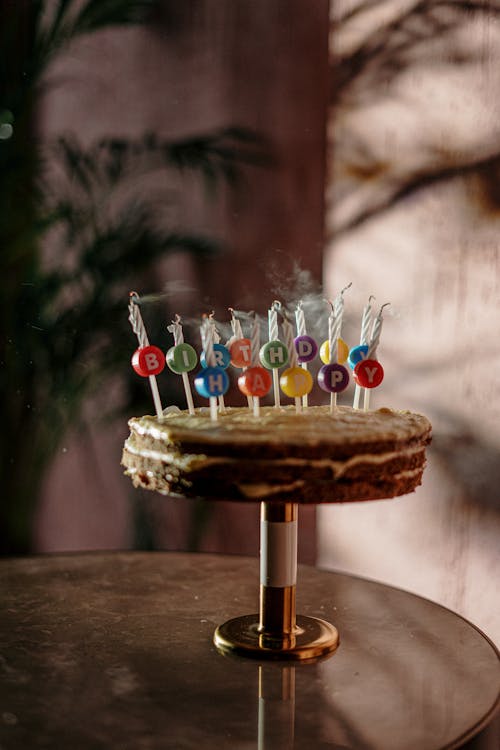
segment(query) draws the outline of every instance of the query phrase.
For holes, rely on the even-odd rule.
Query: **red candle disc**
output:
[[[160,374],[164,368],[166,363],[164,354],[159,348],[153,345],[143,347],[139,347],[134,353],[131,361],[132,366],[136,373],[143,377]]]
[[[354,373],[354,379],[359,386],[366,388],[375,388],[381,383],[384,377],[384,369],[379,361],[372,359],[363,359],[355,366]]]

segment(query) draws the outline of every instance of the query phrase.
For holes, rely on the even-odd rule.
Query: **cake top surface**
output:
[[[214,450],[229,445],[234,449],[238,447],[280,446],[299,453],[301,449],[325,446],[350,452],[356,448],[369,446],[374,451],[387,449],[388,445],[395,447],[422,440],[430,434],[431,424],[425,416],[407,411],[400,411],[384,408],[372,411],[357,410],[346,406],[337,407],[332,415],[329,406],[311,406],[297,414],[294,406],[279,407],[263,406],[257,418],[247,407],[229,407],[219,415],[217,421],[211,421],[208,409],[197,409],[195,415],[184,412],[167,413],[161,423],[155,415],[131,419],[129,424],[133,432],[163,443],[186,447],[194,445]]]

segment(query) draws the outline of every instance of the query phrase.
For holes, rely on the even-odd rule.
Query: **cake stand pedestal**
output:
[[[339,641],[338,631],[333,625],[319,618],[296,614],[297,545],[298,505],[294,503],[261,502],[260,586],[260,610],[258,614],[246,615],[231,619],[217,628],[214,635],[214,643],[221,652],[230,653],[262,659],[298,660],[302,661],[313,660],[331,653],[337,648]]]

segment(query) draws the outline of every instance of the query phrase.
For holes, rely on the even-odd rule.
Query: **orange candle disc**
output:
[[[231,364],[235,367],[239,368],[248,367],[251,365],[251,341],[247,338],[240,338],[242,339],[237,339],[231,344],[229,348],[231,359]]]
[[[238,379],[238,386],[241,392],[248,396],[263,397],[268,393],[272,385],[272,377],[269,371],[259,366],[255,366],[247,369]]]

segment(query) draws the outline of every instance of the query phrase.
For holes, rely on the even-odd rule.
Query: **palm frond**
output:
[[[61,50],[78,37],[107,28],[145,24],[151,20],[152,13],[158,5],[158,0],[90,0],[80,3],[75,0],[58,0],[54,5],[44,2],[36,2],[42,12],[38,12],[36,17],[35,36],[32,58],[32,77],[38,81],[50,62]]]

